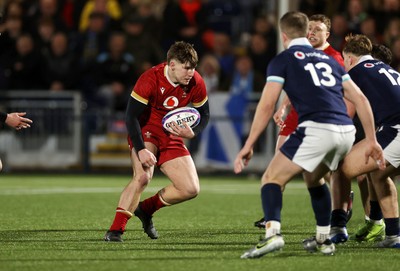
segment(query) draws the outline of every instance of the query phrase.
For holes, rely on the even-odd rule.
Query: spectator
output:
[[[157,42],[151,35],[151,33],[144,32],[145,26],[144,27],[145,19],[138,15],[132,15],[124,22],[123,27],[125,34],[126,32],[127,51],[132,52],[135,58],[135,63],[136,69],[139,74],[143,72],[154,65],[160,62],[164,61],[164,53],[162,49]]]
[[[31,11],[31,16],[29,16],[29,22],[31,29],[30,28],[31,33],[34,33],[38,27],[39,21],[44,18],[52,20],[54,24],[57,31],[65,31],[66,27],[59,13],[59,0],[38,0],[36,4],[32,4]]]
[[[7,88],[15,90],[26,90],[43,89],[43,85],[41,81],[40,73],[40,69],[41,61],[40,56],[35,49],[34,42],[33,38],[28,34],[22,34],[17,38],[16,43],[16,55],[11,55],[6,62],[6,73],[8,81]]]
[[[396,71],[400,72],[400,37],[397,37],[397,38],[393,40],[392,45],[390,48],[393,54],[393,59],[391,65]]]
[[[214,35],[214,41],[213,45],[212,52],[218,60],[221,68],[221,74],[222,80],[226,80],[232,77],[233,74],[235,58],[233,52],[233,48],[230,37],[228,34],[221,32],[215,32]]]
[[[35,43],[38,49],[42,52],[50,50],[50,47],[51,39],[56,30],[53,20],[50,18],[41,18],[38,23],[38,28],[35,34]]]
[[[381,34],[377,32],[376,23],[375,19],[372,17],[368,17],[360,23],[360,30],[362,34],[366,35],[371,41],[373,43],[378,44],[382,44],[383,42],[383,38]]]
[[[349,2],[348,0],[347,11],[347,18],[349,30],[353,33],[360,33],[361,31],[361,24],[367,17],[367,13],[366,13],[362,3],[361,0],[350,0]]]
[[[80,56],[81,61],[80,66],[84,72],[90,71],[91,67],[94,63],[97,56],[102,52],[106,51],[107,45],[108,33],[106,27],[106,19],[103,13],[94,12],[90,15],[88,27],[85,31],[78,34],[76,43],[75,48],[76,53]]]
[[[208,13],[207,8],[202,2],[201,0],[185,0],[177,1],[170,0],[165,7],[163,17],[164,18],[163,23],[164,28],[163,31],[164,36],[162,37],[164,51],[167,48],[176,40],[182,40],[187,42],[193,44],[200,57],[204,52],[204,45],[202,40],[202,36],[207,27],[207,22],[206,17]]]
[[[253,24],[253,34],[259,34],[263,36],[266,39],[269,46],[270,54],[274,56],[276,55],[277,36],[277,32],[275,27],[271,22],[266,16],[260,16],[255,19],[255,20]]]
[[[104,15],[106,27],[112,29],[112,30],[116,29],[120,22],[122,14],[121,8],[119,2],[116,0],[88,0],[83,8],[82,13],[80,19],[79,27],[79,31],[82,32],[86,31],[89,26],[90,22],[89,23],[91,14],[96,13],[101,13]]]
[[[44,81],[46,89],[53,91],[57,91],[70,90],[76,89],[77,85],[77,62],[75,57],[69,50],[69,42],[67,34],[63,32],[57,32],[52,36],[51,40],[50,49],[43,52],[43,62],[42,77]]]
[[[23,33],[23,21],[21,17],[11,15],[5,18],[4,29],[2,33],[1,32],[0,47],[0,56],[4,56],[9,57],[10,55],[14,55],[16,52],[16,41],[19,36]]]
[[[205,54],[200,60],[197,70],[203,78],[206,86],[207,92],[207,93],[211,93],[222,90],[221,86],[220,69],[219,63],[215,56],[211,54]]]
[[[234,123],[234,126],[238,134],[242,136],[244,140],[248,132],[250,116],[248,114],[248,105],[254,96],[252,94],[256,92],[261,92],[265,84],[265,76],[264,76],[253,69],[251,57],[245,55],[240,55],[235,59],[234,71],[229,91],[232,96],[227,104],[227,109],[231,118]]]
[[[338,51],[342,51],[345,41],[345,37],[349,32],[348,24],[346,19],[344,15],[340,14],[337,14],[333,16],[330,34],[328,41],[334,49]]]
[[[396,38],[400,36],[400,19],[398,18],[394,18],[390,20],[387,27],[385,28],[384,33],[384,44],[389,47],[391,47],[393,42]]]
[[[96,74],[96,79],[98,90],[97,94],[99,98],[105,104],[107,109],[110,109],[110,112],[125,112],[126,106],[126,101],[128,100],[133,84],[137,81],[138,75],[135,70],[134,63],[134,56],[127,51],[126,46],[126,36],[121,32],[117,32],[112,34],[111,34],[108,45],[108,51],[101,54],[97,57]]]
[[[253,34],[251,37],[250,44],[247,50],[249,55],[253,62],[254,70],[261,74],[266,74],[266,70],[270,60],[275,56],[274,52],[276,52],[276,44],[269,45],[271,44],[265,39],[265,37],[259,34]]]

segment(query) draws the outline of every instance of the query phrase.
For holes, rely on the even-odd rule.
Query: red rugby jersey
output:
[[[205,84],[200,75],[196,70],[188,85],[182,85],[173,83],[168,77],[167,72],[168,66],[165,62],[149,69],[140,76],[133,89],[131,95],[133,98],[142,103],[147,105],[146,111],[141,115],[140,122],[141,126],[144,126],[145,124],[162,125],[162,118],[170,111],[179,107],[184,107],[191,103],[195,107],[200,107],[208,100]]]

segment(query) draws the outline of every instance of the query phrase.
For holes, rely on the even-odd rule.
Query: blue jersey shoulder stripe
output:
[[[342,82],[344,82],[351,79],[349,74],[346,74],[342,76]]]
[[[283,77],[275,76],[268,76],[267,78],[267,82],[275,82],[279,83],[284,84],[285,80]]]

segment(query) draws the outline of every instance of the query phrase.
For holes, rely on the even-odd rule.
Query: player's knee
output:
[[[186,199],[191,199],[197,197],[197,195],[198,195],[200,191],[200,187],[198,186],[192,186],[194,187],[189,187],[185,189],[184,194]]]
[[[141,174],[137,180],[138,185],[141,187],[148,187],[146,186],[150,183],[151,179],[151,176],[147,173],[143,173],[142,176]]]

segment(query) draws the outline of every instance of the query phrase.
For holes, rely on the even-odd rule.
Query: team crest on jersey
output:
[[[296,51],[294,54],[294,55],[296,58],[301,60],[305,58],[305,54],[304,53],[300,51]]]
[[[370,68],[374,67],[374,64],[370,63],[365,63],[364,66],[366,68]]]
[[[170,109],[177,107],[179,103],[178,99],[174,96],[170,96],[168,97],[164,100],[163,105],[165,108]]]

